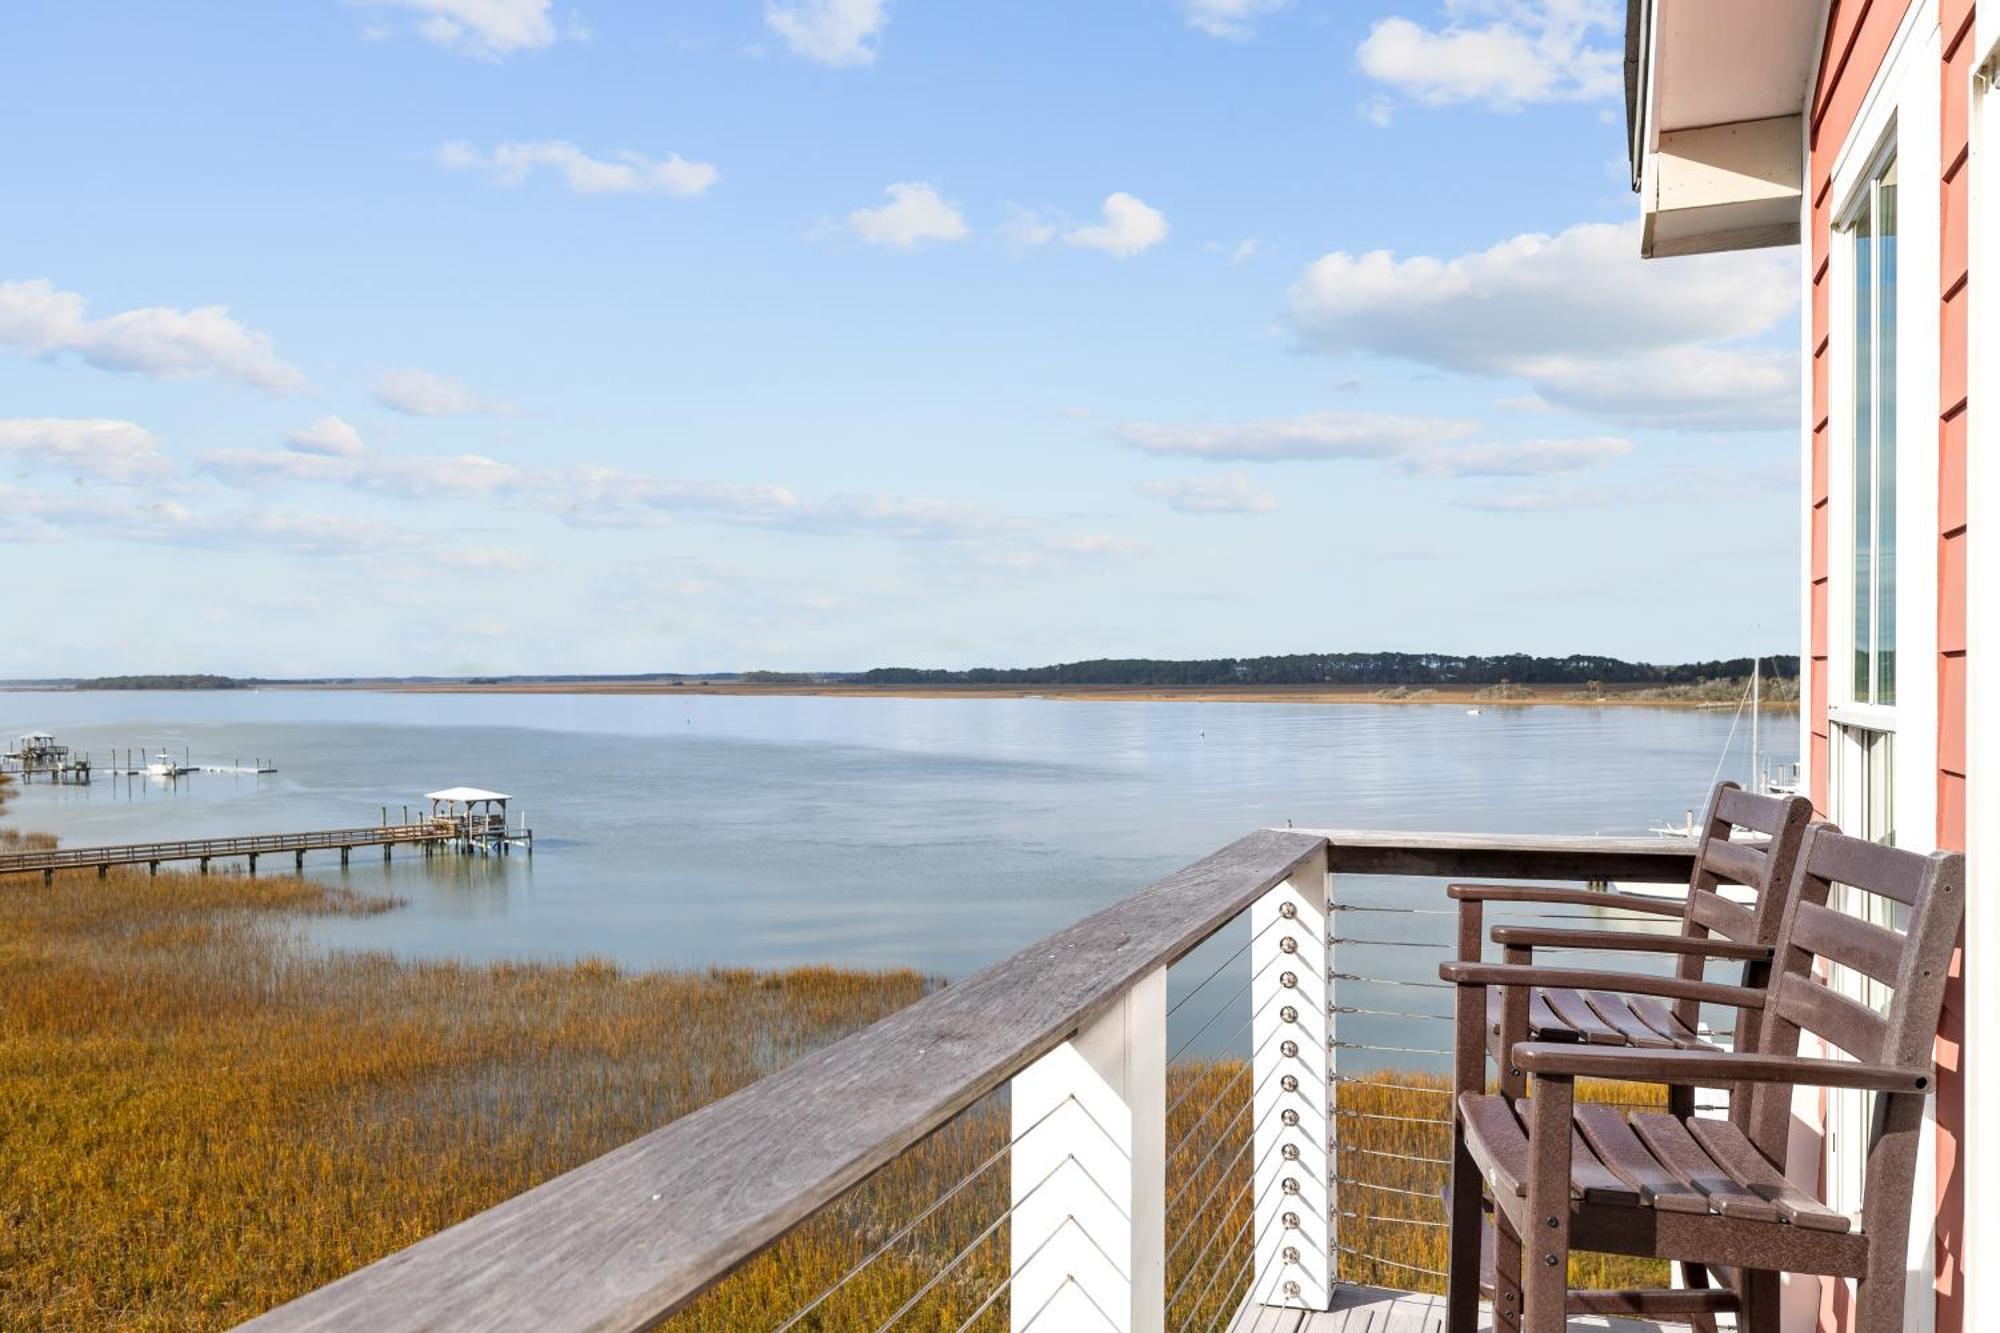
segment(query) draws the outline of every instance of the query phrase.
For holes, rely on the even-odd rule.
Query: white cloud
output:
[[[281,482],[335,485],[372,495],[415,501],[443,497],[489,500],[539,509],[581,528],[631,528],[657,526],[680,516],[696,516],[740,526],[819,534],[858,534],[904,540],[961,540],[1022,532],[1027,522],[975,505],[950,500],[880,494],[807,499],[782,486],[662,478],[592,465],[553,469],[524,468],[477,454],[394,457],[372,454],[338,456],[282,450],[222,450],[203,451],[197,460],[204,473],[233,486],[258,487]]]
[[[849,228],[861,239],[870,243],[909,249],[928,241],[959,241],[969,236],[969,228],[955,206],[943,199],[931,184],[906,182],[889,185],[886,190],[892,202],[875,209],[858,209],[848,215]]]
[[[547,168],[561,175],[570,191],[579,194],[665,193],[681,197],[700,196],[720,179],[716,168],[708,163],[690,161],[675,153],[656,160],[631,151],[617,151],[608,159],[592,157],[565,140],[502,143],[487,153],[464,141],[446,142],[436,152],[439,164],[450,170],[483,171],[494,184],[521,186],[537,168]]]
[[[1165,240],[1170,229],[1164,215],[1131,194],[1120,191],[1108,196],[1102,206],[1103,224],[1073,228],[1064,237],[1066,244],[1099,250],[1121,259],[1137,255]]]
[[[1450,260],[1421,256],[1402,259],[1387,251],[1328,254],[1308,267],[1290,293],[1290,318],[1308,345],[1335,354],[1358,352],[1410,360],[1447,371],[1518,378],[1547,402],[1637,424],[1759,428],[1787,424],[1795,409],[1795,356],[1788,348],[1742,344],[1770,332],[1797,310],[1796,255],[1752,252],[1687,258],[1665,266],[1639,259],[1635,225],[1581,224],[1554,236],[1528,233]]]
[[[1426,450],[1411,454],[1405,462],[1410,470],[1437,475],[1488,477],[1542,476],[1583,471],[1629,454],[1633,448],[1631,441],[1617,437],[1592,437],[1588,438],[1531,440],[1518,443],[1477,443]]]
[[[152,433],[129,421],[102,419],[0,418],[0,456],[28,463],[58,466],[104,481],[130,483],[161,475],[172,469],[168,459],[159,451]]]
[[[552,0],[357,0],[370,8],[412,14],[416,32],[435,45],[491,61],[520,51],[542,49],[552,45],[559,35],[552,17]]]
[[[1796,425],[1800,373],[1797,355],[1789,349],[1718,346],[1668,346],[1650,353],[1609,361],[1588,355],[1546,359],[1533,367],[1533,381],[1543,396],[1566,407],[1639,426],[1715,429],[1782,428]]]
[[[83,296],[58,289],[46,279],[0,282],[0,343],[31,355],[52,356],[67,352],[103,369],[137,373],[164,380],[210,376],[228,378],[271,391],[288,392],[306,388],[305,374],[276,357],[269,335],[245,327],[219,305],[186,310],[169,307],[142,307],[98,319],[88,319]]]
[[[375,398],[381,404],[408,415],[419,416],[508,415],[516,410],[513,404],[504,401],[483,399],[457,380],[416,369],[394,369],[384,373],[376,385]]]
[[[341,458],[354,457],[364,452],[365,446],[357,431],[337,415],[328,415],[287,436],[287,448],[302,454]]]
[[[1462,420],[1401,416],[1380,413],[1323,411],[1293,417],[1238,423],[1183,426],[1154,423],[1130,423],[1118,429],[1120,437],[1135,448],[1152,455],[1250,462],[1346,459],[1394,459],[1462,440],[1476,432],[1476,423]]]
[[[1020,246],[1039,246],[1054,240],[1060,230],[1059,226],[1036,211],[1010,205],[1008,221],[1001,228],[1002,237],[1012,244]]]
[[[79,534],[149,545],[228,550],[264,550],[297,555],[366,556],[402,555],[437,550],[434,538],[366,517],[257,508],[203,513],[177,500],[144,497],[120,499],[89,493],[62,493],[0,485],[0,542],[51,542],[71,539]]]
[[[1463,501],[1464,507],[1491,512],[1512,513],[1538,513],[1570,511],[1605,507],[1619,502],[1619,497],[1603,490],[1553,490],[1515,493],[1473,498]]]
[[[1178,512],[1202,514],[1227,513],[1266,513],[1277,509],[1276,497],[1258,487],[1245,474],[1228,473],[1206,478],[1147,481],[1140,486],[1141,494],[1161,499]]]
[[[1253,35],[1252,22],[1256,17],[1283,9],[1291,0],[1183,0],[1183,7],[1188,25],[1211,36],[1241,40]]]
[[[196,456],[202,470],[232,485],[257,486],[279,481],[347,483],[356,473],[357,464],[353,459],[324,453],[266,450],[225,449],[204,451]]]
[[[830,66],[857,66],[871,64],[877,55],[876,45],[888,21],[887,0],[766,0],[765,13],[766,23],[796,55]]]
[[[1473,101],[1504,110],[1541,102],[1596,100],[1613,96],[1621,89],[1623,5],[1606,0],[1448,0],[1449,22],[1435,29],[1400,16],[1378,20],[1357,50],[1357,62],[1368,76],[1432,106]]]

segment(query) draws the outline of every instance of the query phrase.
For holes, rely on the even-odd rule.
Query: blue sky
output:
[[[1796,639],[1797,254],[1787,251],[1641,263],[1625,179],[1617,73],[1623,6],[1604,0],[1119,0],[968,6],[909,0],[418,0],[148,5],[68,0],[0,11],[10,68],[0,169],[0,543],[15,573],[1,676],[197,669],[266,674],[780,669],[1033,663],[1095,655],[1209,656],[1321,650],[1599,651],[1660,660],[1787,649]]]

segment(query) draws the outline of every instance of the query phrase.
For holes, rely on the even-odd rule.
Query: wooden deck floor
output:
[[[1333,1311],[1309,1313],[1246,1305],[1228,1325],[1229,1333],[1444,1333],[1444,1302],[1442,1298],[1367,1287],[1342,1287],[1336,1296]],[[1684,1333],[1686,1325],[1660,1325],[1638,1320],[1577,1316],[1568,1325],[1574,1333],[1659,1333],[1660,1329]],[[1483,1309],[1480,1329],[1491,1330],[1490,1317]]]

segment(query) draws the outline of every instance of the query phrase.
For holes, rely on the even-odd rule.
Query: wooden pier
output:
[[[344,866],[355,849],[381,846],[384,861],[391,860],[395,846],[418,846],[427,855],[448,852],[504,854],[517,845],[532,855],[532,831],[524,827],[509,829],[503,821],[441,817],[416,822],[297,833],[252,835],[0,853],[0,875],[40,873],[48,883],[57,871],[95,867],[102,878],[111,866],[144,864],[156,875],[163,862],[198,861],[203,874],[216,859],[242,858],[254,874],[260,857],[292,854],[295,869],[302,869],[308,851],[338,851]]]

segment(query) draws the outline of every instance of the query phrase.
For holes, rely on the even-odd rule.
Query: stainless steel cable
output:
[[[1285,918],[1275,917],[1254,933],[1250,939],[1199,983],[1166,1011],[1169,1018],[1246,952],[1271,929]]]
[[[1450,1223],[1446,1221],[1353,1213],[1342,1210],[1338,1214],[1341,1218],[1360,1222],[1401,1224],[1438,1229],[1449,1229]]]
[[[1333,981],[1344,981],[1361,984],[1380,985],[1449,991],[1455,991],[1457,986],[1441,981],[1418,981],[1371,977],[1345,972],[1329,972],[1329,979]]]
[[[901,1306],[883,1323],[875,1328],[874,1333],[885,1333],[913,1309],[975,1250],[984,1243],[1017,1211],[1022,1207],[1067,1165],[1076,1164],[1102,1193],[1104,1189],[1073,1154],[1065,1154],[1027,1193],[1013,1203],[970,1242],[947,1261]]]
[[[1164,1309],[1172,1310],[1192,1280],[1201,1270],[1202,1262],[1213,1248],[1215,1242],[1221,1235],[1221,1228],[1217,1227],[1208,1242],[1190,1263],[1189,1269],[1166,1300]],[[1243,1221],[1229,1241],[1225,1254],[1231,1252],[1255,1219],[1254,1209]],[[1209,1284],[1203,1288],[1202,1295],[1212,1286],[1216,1273],[1211,1273]]]
[[[1164,1310],[1172,1310],[1193,1279],[1201,1270],[1201,1264],[1222,1232],[1218,1227],[1208,1243],[1190,1264],[1189,1270],[1166,1300]],[[1225,1254],[1231,1252],[1255,1219],[1254,1212],[1245,1218],[1229,1241]],[[1222,1269],[1220,1265],[1210,1274],[1208,1282],[1198,1294],[1198,1298],[1207,1294]]]
[[[1384,1053],[1412,1054],[1441,1056],[1450,1056],[1455,1053],[1449,1049],[1413,1047],[1337,1040],[1330,1043],[1333,1049],[1357,1050]]]
[[[1438,1195],[1434,1193],[1381,1184],[1343,1175],[1336,1175],[1332,1177],[1335,1182],[1437,1202],[1442,1202]]]
[[[1367,1076],[1345,1075],[1335,1075],[1332,1080],[1334,1083],[1352,1086],[1369,1087],[1431,1095],[1452,1096],[1455,1090],[1449,1087],[1429,1087],[1381,1081]]]
[[[1441,1279],[1448,1279],[1448,1274],[1443,1271],[1390,1259],[1370,1254],[1336,1242],[1332,1247],[1335,1251],[1372,1262]]]
[[[1073,1095],[1059,1101],[1027,1127],[953,1184],[949,1189],[823,1290],[809,1303],[795,1312],[772,1333],[786,1333],[849,1281],[891,1249],[1010,1152],[1015,1146],[1041,1126],[1060,1109],[1076,1100]]]
[[[1443,1166],[1450,1166],[1450,1159],[1404,1152],[1388,1152],[1337,1142],[1334,1147],[1340,1154],[1355,1153],[1399,1161],[1411,1161]]]
[[[1247,1063],[1230,1073],[1216,1093],[1198,1116],[1167,1151],[1167,1160],[1170,1164],[1193,1140],[1196,1131],[1223,1101],[1224,1097],[1234,1088],[1244,1075],[1251,1072],[1251,1068]],[[1179,1103],[1168,1108],[1167,1115],[1170,1116]]]
[[[1330,1005],[1329,1014],[1342,1014],[1449,1022],[1455,1021],[1454,1016],[1422,1012],[1385,1010],[1354,1006]]]
[[[1351,1110],[1337,1106],[1330,1108],[1330,1114],[1335,1116],[1382,1121],[1401,1124],[1424,1123],[1448,1126],[1453,1122],[1448,1118],[1409,1116],[1393,1116]]]
[[[1188,1038],[1168,1057],[1167,1063],[1171,1064],[1189,1049],[1210,1026],[1255,984],[1256,980],[1275,963],[1282,954],[1267,961],[1253,972],[1230,998],[1219,1008]]]
[[[1375,947],[1419,948],[1435,950],[1450,950],[1456,948],[1455,943],[1443,941],[1398,941],[1334,936],[1330,936],[1326,942],[1330,945],[1349,945]]]

